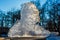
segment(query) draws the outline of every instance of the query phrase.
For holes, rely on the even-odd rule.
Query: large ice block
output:
[[[31,36],[43,36],[41,37],[46,36],[46,37],[49,36],[50,32],[46,30],[37,24],[36,23],[40,21],[39,14],[39,12],[35,5],[32,3],[26,3],[22,5],[21,10],[21,20],[17,21],[13,27],[9,30],[8,36],[11,37],[19,37],[26,36],[24,37],[28,36],[26,37]]]

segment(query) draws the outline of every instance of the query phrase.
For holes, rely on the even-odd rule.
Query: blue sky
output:
[[[22,3],[28,2],[32,0],[0,0],[0,9],[6,11],[10,10],[12,8],[19,8],[17,9],[22,8],[20,7]],[[40,1],[42,5],[43,4],[47,1],[45,0],[42,0]]]

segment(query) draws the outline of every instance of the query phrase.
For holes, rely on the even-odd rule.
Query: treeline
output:
[[[0,11],[0,37],[7,37],[7,32],[8,34],[9,30],[14,24],[17,20],[20,20],[21,15],[20,14],[20,10],[14,10],[16,11],[12,10],[14,11],[3,12],[5,11]]]
[[[39,17],[40,15],[40,26],[44,27],[45,28],[50,31],[56,31],[60,32],[60,1],[59,3],[60,0],[47,0],[45,4],[41,7],[41,4],[39,0],[35,0],[37,1],[30,1],[34,4],[35,4],[38,9],[40,13]]]
[[[8,28],[12,27],[17,20],[21,20],[20,19],[21,14],[20,16],[20,10],[15,10],[17,11],[9,11],[6,13],[2,11],[0,11],[0,27],[10,27]]]

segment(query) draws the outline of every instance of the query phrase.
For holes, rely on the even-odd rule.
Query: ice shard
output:
[[[32,3],[26,3],[22,5],[21,10],[21,20],[17,21],[13,27],[9,30],[8,35],[10,37],[20,37],[26,35],[30,36],[28,35],[32,36],[35,36],[40,35],[38,36],[42,35],[47,36],[51,33],[50,32],[46,30],[37,24],[36,23],[40,21],[39,14],[39,12],[35,5]]]

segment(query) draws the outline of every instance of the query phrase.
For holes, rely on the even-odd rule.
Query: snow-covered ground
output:
[[[60,36],[57,36],[56,33],[54,34],[50,34],[49,38],[48,36],[46,40],[60,40]]]
[[[45,40],[60,40],[60,36],[50,36],[52,37],[49,37]]]

